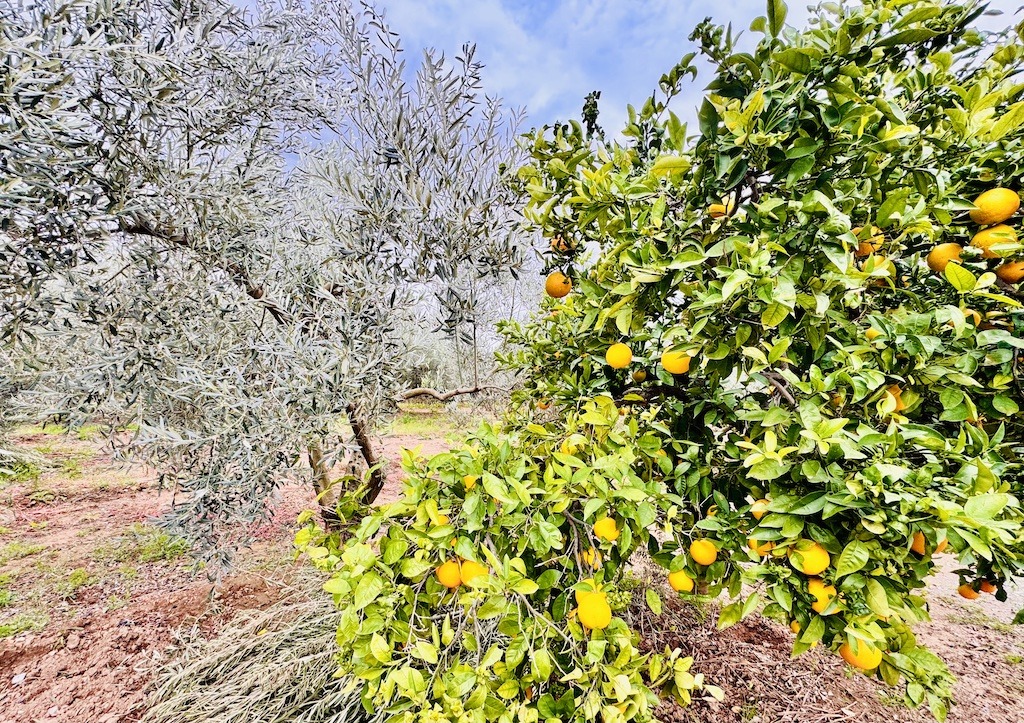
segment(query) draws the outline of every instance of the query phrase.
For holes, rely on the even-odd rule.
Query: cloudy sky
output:
[[[708,15],[721,24],[732,23],[735,30],[747,30],[752,19],[764,12],[765,0],[474,0],[378,0],[378,6],[384,8],[390,25],[401,35],[408,51],[431,47],[450,53],[458,50],[464,42],[476,42],[480,60],[485,64],[484,77],[486,92],[503,96],[510,104],[527,107],[530,125],[578,116],[584,96],[592,90],[601,90],[601,120],[607,131],[617,131],[624,121],[626,103],[641,104],[656,87],[659,77],[695,47],[687,38],[695,25]],[[702,74],[678,103],[677,114],[691,116],[710,74]],[[789,22],[802,24],[807,15],[803,1],[791,0]],[[761,35],[746,31],[745,40],[753,44]]]

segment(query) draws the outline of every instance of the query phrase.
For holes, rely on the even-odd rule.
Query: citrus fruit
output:
[[[440,565],[436,570],[436,575],[439,582],[444,586],[450,589],[458,588],[462,582],[460,567],[458,561],[448,561]]]
[[[799,634],[801,627],[798,621],[795,620],[790,622],[790,630],[795,634]]]
[[[1008,284],[1015,284],[1024,279],[1024,261],[1017,261],[1013,262],[1008,262],[1001,265],[995,269],[995,273],[998,278]]]
[[[940,554],[945,550],[948,545],[948,539],[943,539],[936,545],[935,554]]]
[[[598,592],[596,583],[593,578],[587,578],[580,581],[582,584],[590,586],[591,590],[581,589],[575,590],[574,594],[576,602],[579,603],[587,596]]]
[[[800,540],[788,553],[790,563],[797,570],[807,575],[817,575],[826,569],[830,563],[830,557],[828,553],[819,543],[809,540]]]
[[[489,567],[471,560],[466,560],[461,563],[461,569],[460,573],[462,582],[467,583],[480,576],[485,576],[489,574]]]
[[[727,199],[724,199],[725,203],[720,203],[710,204],[708,207],[708,214],[713,218],[720,218],[734,211],[735,203],[731,197]]]
[[[880,331],[872,327],[866,330],[865,335],[868,341],[872,341],[883,334]]]
[[[822,614],[837,595],[837,589],[832,585],[825,584],[821,578],[814,577],[808,580],[808,592],[815,600],[811,606],[815,612]]]
[[[605,517],[594,523],[593,530],[596,537],[613,543],[619,536],[620,532],[614,519],[609,517]]]
[[[1005,243],[1016,243],[1017,239],[1017,234],[1013,228],[1004,224],[1000,224],[983,230],[974,235],[971,241],[971,245],[982,250],[982,256],[988,259],[999,258],[1002,254],[992,250],[991,247],[996,244]]]
[[[609,347],[605,355],[606,363],[614,369],[621,369],[627,367],[632,360],[632,353],[630,347],[623,343],[616,343]]]
[[[750,509],[751,514],[756,520],[760,520],[767,514],[770,501],[766,497],[753,502]]]
[[[991,582],[987,580],[982,581],[979,587],[980,591],[990,594],[994,594],[997,590],[997,586]]]
[[[612,612],[605,593],[601,592],[591,592],[578,602],[578,617],[581,624],[588,629],[604,629],[611,623]]]
[[[646,370],[640,369],[632,372],[632,380],[636,383],[641,383],[646,380],[647,375]]]
[[[581,560],[589,567],[597,567],[601,562],[601,558],[600,553],[590,547],[589,549],[585,550],[580,553]]]
[[[671,374],[682,374],[688,372],[691,361],[690,355],[685,352],[681,351],[666,350],[661,356],[661,364],[663,368]]]
[[[887,387],[886,393],[894,398],[895,402],[895,412],[900,412],[906,410],[906,405],[902,399],[902,390],[899,386],[894,384]]]
[[[926,539],[922,532],[919,531],[914,533],[911,546],[911,550],[917,554],[922,556],[926,554]]]
[[[878,648],[863,641],[858,641],[856,651],[853,648],[849,643],[845,643],[840,647],[839,652],[842,658],[849,664],[854,667],[864,671],[874,670],[882,662],[883,654]]]
[[[750,537],[747,542],[748,548],[752,550],[758,557],[765,555],[771,551],[775,546],[773,542],[769,541],[760,541]]]
[[[715,546],[711,541],[704,539],[700,539],[692,542],[689,547],[689,552],[692,559],[698,564],[707,566],[713,564],[717,558],[717,550]]]
[[[554,298],[561,298],[567,295],[572,289],[572,284],[570,279],[561,272],[555,271],[548,276],[545,283],[545,290],[548,295]]]
[[[541,400],[537,401],[536,405],[538,409],[543,411],[549,409],[551,405],[550,401],[546,399]]]
[[[693,591],[694,587],[694,581],[683,569],[675,572],[669,573],[668,580],[670,587],[677,592],[684,592],[688,593]]]
[[[468,474],[463,477],[464,488],[468,491],[473,489],[476,485],[478,481],[478,476]]]
[[[939,273],[943,272],[950,261],[960,262],[963,247],[955,243],[944,243],[936,246],[930,251],[926,258],[926,262],[929,268],[933,271]]]
[[[885,237],[877,227],[872,226],[871,230],[872,236],[866,240],[860,240],[857,248],[855,252],[858,257],[866,257],[881,249],[884,243]],[[852,229],[853,235],[859,238],[863,227],[856,227]]]
[[[559,234],[551,239],[550,246],[551,250],[562,253],[568,252],[571,248],[570,244]]]
[[[973,221],[981,225],[997,224],[1011,217],[1018,209],[1020,205],[1020,199],[1017,193],[1009,189],[1000,187],[986,191],[978,196],[974,202],[975,209],[970,211],[970,216]]]
[[[981,595],[969,584],[965,583],[958,588],[959,595],[967,599],[976,599]]]

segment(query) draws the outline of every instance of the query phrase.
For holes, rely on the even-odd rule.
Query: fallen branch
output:
[[[507,393],[511,390],[502,387],[483,385],[478,386],[454,389],[443,393],[431,388],[420,387],[408,390],[401,393],[396,397],[396,401],[406,401],[413,398],[421,396],[429,396],[441,402],[445,402],[459,395],[475,394],[480,392],[494,390]]]

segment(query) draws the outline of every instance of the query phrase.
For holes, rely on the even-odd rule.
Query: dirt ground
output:
[[[238,612],[266,607],[286,592],[297,567],[290,545],[296,514],[314,502],[305,488],[282,488],[273,518],[256,529],[257,544],[239,554],[234,572],[215,585],[194,569],[184,544],[158,530],[151,521],[170,504],[170,494],[157,492],[155,474],[139,469],[127,470],[113,462],[97,437],[64,434],[52,428],[25,428],[15,441],[46,460],[39,473],[0,483],[0,723],[125,723],[138,720],[153,673],[173,654],[175,641],[212,635]],[[835,655],[815,651],[790,661],[791,634],[785,628],[757,617],[719,633],[707,609],[673,603],[659,624],[667,639],[695,657],[694,670],[726,691],[725,703],[699,699],[686,709],[664,704],[657,713],[663,721],[748,723],[928,721],[928,713],[903,709],[901,695],[847,669]],[[956,575],[944,570],[928,588],[933,622],[917,628],[918,637],[946,660],[958,678],[955,705],[947,720],[977,723],[1018,723],[1024,720],[1024,631],[1008,623],[1024,602],[1019,588],[1004,605],[987,596],[969,602],[956,596]],[[390,463],[385,497],[392,500],[400,491],[399,449],[420,447],[424,455],[444,450],[458,435],[442,422],[409,416],[381,441]]]

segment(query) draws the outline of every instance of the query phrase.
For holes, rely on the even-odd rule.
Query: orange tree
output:
[[[1024,149],[1023,49],[1015,33],[986,34],[970,28],[981,9],[937,0],[878,0],[821,10],[812,29],[801,33],[785,27],[785,4],[770,0],[767,15],[752,24],[764,37],[751,54],[734,50],[731,35],[705,21],[693,35],[718,70],[700,110],[696,139],[666,106],[692,68],[689,57],[662,78],[660,95],[630,114],[625,143],[602,142],[575,123],[542,129],[530,138],[533,162],[521,170],[529,219],[550,238],[548,301],[532,323],[505,329],[517,348],[503,360],[525,376],[505,425],[484,428],[463,447],[425,461],[407,456],[404,497],[363,517],[345,543],[303,529],[299,540],[331,577],[326,586],[341,608],[340,659],[355,699],[375,721],[648,721],[659,695],[716,694],[675,650],[641,652],[634,607],[624,607],[623,582],[629,560],[641,552],[661,566],[674,594],[728,594],[718,618],[724,628],[756,610],[793,628],[795,655],[818,643],[892,685],[904,680],[907,701],[945,717],[952,679],[940,659],[916,644],[910,625],[928,617],[921,591],[941,551],[956,555],[965,597],[986,590],[1005,600],[1004,584],[1024,562],[1021,457],[1024,439],[1019,281],[1024,272],[1014,227]],[[654,585],[640,597],[653,615],[662,607]]]

